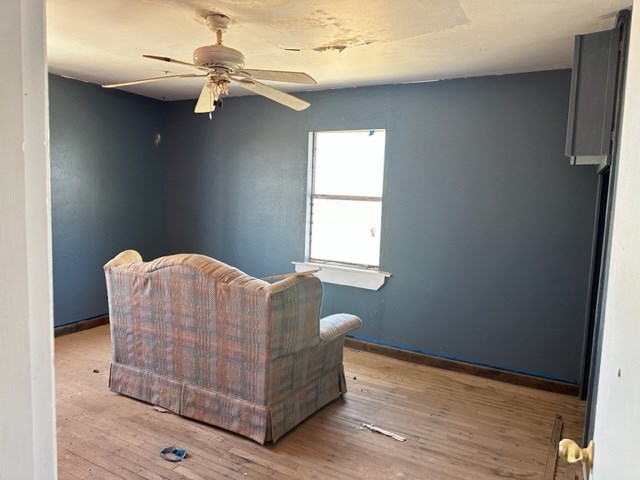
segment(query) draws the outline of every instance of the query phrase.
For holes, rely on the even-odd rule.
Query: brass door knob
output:
[[[592,471],[593,466],[594,444],[591,440],[586,448],[581,448],[575,441],[568,439],[562,439],[559,443],[558,454],[559,458],[565,459],[568,463],[573,464],[578,462],[582,463],[583,475],[584,479],[588,480],[590,472]]]

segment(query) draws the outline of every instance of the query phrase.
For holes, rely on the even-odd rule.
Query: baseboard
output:
[[[578,385],[570,383],[547,379],[519,373],[453,360],[417,352],[409,351],[348,337],[345,340],[345,346],[354,349],[374,353],[409,362],[477,376],[532,388],[574,396],[578,396]]]
[[[54,336],[57,337],[70,334],[104,325],[109,323],[109,317],[110,316],[106,315],[99,316],[65,325],[57,326],[54,329]]]

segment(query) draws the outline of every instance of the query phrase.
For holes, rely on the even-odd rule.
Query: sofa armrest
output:
[[[342,313],[325,317],[320,320],[320,330],[319,335],[322,342],[329,342],[353,330],[360,328],[362,322],[360,318],[354,315]]]

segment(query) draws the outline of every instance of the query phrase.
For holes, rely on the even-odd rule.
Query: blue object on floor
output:
[[[186,449],[181,449],[174,446],[169,446],[171,447],[167,447],[160,451],[160,456],[164,459],[171,462],[178,462],[182,460],[186,457],[187,453]]]

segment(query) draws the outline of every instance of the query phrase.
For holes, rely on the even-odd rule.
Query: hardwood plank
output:
[[[418,352],[410,351],[369,342],[351,337],[346,337],[345,342],[346,347],[386,356],[397,359],[422,365],[434,367],[514,384],[574,396],[578,395],[579,385],[509,371],[496,368],[459,361]]]
[[[175,464],[168,463],[160,458],[157,452],[151,452],[143,447],[123,443],[81,422],[74,422],[72,428],[66,428],[62,431],[69,430],[86,445],[92,448],[98,448],[103,451],[103,455],[108,457],[113,464],[134,471],[145,478],[158,479],[183,480],[183,476],[174,473]],[[59,442],[66,442],[64,434],[59,437]]]
[[[565,473],[565,480],[576,480],[577,475],[576,474],[574,471],[568,470]]]
[[[357,480],[374,479],[486,480],[498,478],[525,479],[542,478],[549,452],[549,421],[558,413],[564,419],[564,436],[581,438],[585,404],[574,397],[407,362],[368,352],[345,348],[345,368],[349,392],[341,399],[334,401],[283,437],[277,444],[263,446],[232,433],[168,413],[157,412],[148,404],[109,392],[107,385],[110,361],[109,329],[107,325],[56,338],[55,361],[56,365],[59,469],[61,479],[124,478],[152,480],[217,479],[316,479]],[[177,464],[164,461],[158,454],[160,449],[173,444],[187,449],[189,456]],[[372,423],[407,437],[404,443],[360,428],[363,422]],[[565,478],[566,467],[558,465],[557,480]]]
[[[68,444],[66,449],[72,449],[75,454],[90,463],[113,473],[122,478],[129,480],[156,480],[161,477],[150,475],[143,469],[133,462],[125,463],[121,461],[118,457],[112,455],[95,442],[89,441],[85,438],[79,437],[76,433],[70,432],[64,432],[60,436],[58,441],[62,441]]]
[[[59,479],[62,480],[72,477],[69,474],[83,479],[88,478],[90,479],[97,478],[108,480],[121,480],[125,477],[118,475],[109,469],[106,469],[84,458],[74,451],[63,451],[62,460],[61,467],[59,471]],[[61,461],[59,457],[59,462]]]

